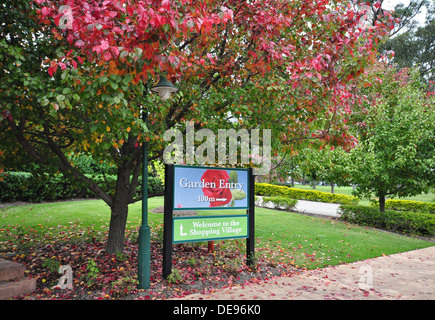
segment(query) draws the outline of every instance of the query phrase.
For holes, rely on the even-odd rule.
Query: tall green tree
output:
[[[433,95],[427,93],[418,71],[411,71],[404,69],[397,70],[391,66],[380,63],[368,74],[378,80],[365,83],[365,91],[368,98],[362,109],[355,117],[355,126],[358,130],[359,144],[351,152],[349,157],[350,163],[348,170],[353,183],[357,184],[356,193],[360,196],[370,196],[374,194],[378,197],[380,210],[385,211],[385,197],[400,197],[413,196],[425,192],[435,185],[435,100]]]

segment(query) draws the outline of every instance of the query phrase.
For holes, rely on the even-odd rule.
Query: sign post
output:
[[[167,278],[171,272],[172,266],[172,244],[191,242],[247,238],[246,246],[247,264],[252,265],[254,261],[255,244],[254,227],[255,206],[254,199],[254,178],[252,169],[242,169],[165,165],[165,172],[164,232],[163,255],[163,278]],[[173,212],[179,210],[227,210],[230,209],[245,209],[247,214],[233,214],[225,215],[174,217]]]
[[[248,213],[250,222],[248,227],[248,231],[251,236],[246,239],[246,251],[247,259],[246,261],[247,265],[254,265],[255,257],[255,199],[255,177],[253,174],[253,170],[251,167],[249,170],[249,194],[251,195],[248,201]]]
[[[165,185],[164,208],[164,220],[163,243],[163,278],[165,279],[171,274],[172,264],[172,237],[173,221],[172,217],[173,199],[174,187],[173,183],[174,169],[173,165],[165,165]]]

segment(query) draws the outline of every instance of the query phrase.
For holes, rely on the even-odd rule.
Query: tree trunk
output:
[[[311,173],[312,183],[312,188],[315,189],[316,189],[316,186],[317,176],[315,171],[313,171],[312,175]]]
[[[118,170],[118,171],[115,195],[111,208],[111,217],[107,245],[106,249],[107,253],[112,254],[123,251],[125,238],[125,230],[128,213],[128,207],[130,196],[129,188],[130,188],[129,180],[130,176],[130,170],[122,166]]]
[[[379,197],[379,206],[380,212],[385,212],[385,194],[380,194]]]
[[[125,234],[125,229],[128,213],[128,202],[120,203],[115,200],[114,205],[111,209],[111,215],[109,231],[108,240],[106,247],[107,254],[113,254],[117,252],[122,252],[124,248]]]
[[[334,183],[332,183],[330,184],[331,188],[331,193],[334,194],[335,187]]]

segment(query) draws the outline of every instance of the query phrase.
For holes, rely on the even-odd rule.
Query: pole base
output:
[[[150,289],[150,249],[151,251],[150,244],[150,227],[147,225],[142,225],[139,229],[138,257],[138,281],[139,279],[138,289]]]

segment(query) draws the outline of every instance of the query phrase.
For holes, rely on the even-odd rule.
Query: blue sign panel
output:
[[[209,167],[174,166],[174,193],[173,210],[191,210],[196,209],[200,210],[215,209],[248,209],[248,201],[249,197],[248,192],[249,188],[248,169],[236,169]]]

